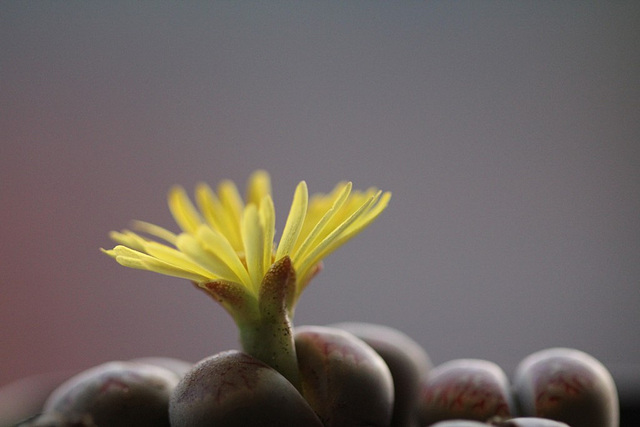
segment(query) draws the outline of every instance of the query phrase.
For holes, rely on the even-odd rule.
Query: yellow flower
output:
[[[302,291],[319,268],[323,259],[371,223],[387,206],[391,194],[372,188],[363,192],[353,190],[350,182],[339,183],[331,193],[308,196],[307,186],[304,180],[298,184],[279,244],[275,244],[275,212],[271,194],[270,176],[264,171],[255,171],[250,178],[244,202],[233,182],[223,181],[215,192],[205,184],[198,184],[195,192],[196,208],[183,188],[178,186],[171,189],[168,196],[169,209],[181,230],[179,235],[159,226],[139,221],[135,222],[135,229],[158,240],[152,240],[132,231],[111,232],[110,237],[120,244],[105,252],[123,266],[152,271],[191,280],[206,291],[211,283],[224,284],[226,296],[233,294],[256,303],[268,272],[280,261],[288,258],[295,273],[295,281],[287,309],[291,311]],[[225,306],[233,315],[235,308]]]

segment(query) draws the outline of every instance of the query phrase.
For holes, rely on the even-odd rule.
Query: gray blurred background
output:
[[[403,330],[426,348],[435,363],[462,357],[489,358],[510,371],[528,353],[555,345],[587,350],[613,369],[640,365],[640,2],[369,2],[0,2],[0,282],[0,385],[34,374],[84,368],[109,360],[160,354],[195,361],[216,352],[238,347],[235,327],[224,310],[186,281],[120,267],[98,250],[112,245],[107,232],[129,226],[131,219],[142,219],[177,230],[166,206],[166,190],[176,182],[190,189],[200,180],[213,184],[230,177],[243,188],[248,175],[258,167],[271,171],[280,231],[297,181],[306,179],[311,192],[329,191],[339,179],[352,180],[358,189],[374,185],[394,193],[389,209],[368,230],[327,259],[324,272],[313,281],[298,306],[296,325],[358,320],[386,324]]]

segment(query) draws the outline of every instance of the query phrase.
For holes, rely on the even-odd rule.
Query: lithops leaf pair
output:
[[[394,406],[390,427],[409,427],[420,426],[418,411],[420,391],[433,365],[427,353],[420,345],[407,335],[396,329],[387,326],[360,322],[345,322],[332,325],[331,326],[351,332],[366,343],[380,355],[389,368],[394,384]]]
[[[74,376],[59,386],[50,396],[44,406],[44,415],[33,425],[67,425],[113,427],[169,426],[168,405],[170,394],[181,378],[177,370],[185,369],[188,364],[184,362],[165,359],[155,359],[156,365],[149,361],[109,362],[86,370]],[[175,370],[160,366],[163,362],[171,363]]]
[[[514,389],[522,414],[529,416],[543,417],[563,421],[573,427],[619,427],[619,406],[617,392],[612,376],[603,364],[590,355],[579,350],[564,348],[553,348],[531,354],[520,363],[516,370],[513,381]]]
[[[314,427],[322,427],[321,423],[309,405],[291,383],[277,371],[250,355],[237,351],[228,351],[206,358],[199,362],[182,379],[171,396],[169,412],[172,427],[222,426],[227,427],[296,425]]]
[[[299,391],[280,373],[252,356],[238,351],[229,351],[204,359],[185,375],[176,388],[171,398],[169,410],[172,427],[197,427],[201,426],[240,427],[300,426],[319,427],[363,426],[382,427],[389,425],[393,406],[393,384],[388,367],[377,353],[362,341],[351,334],[335,328],[308,326],[295,329],[295,342],[302,387]]]
[[[560,425],[568,425],[572,427],[619,427],[619,407],[617,393],[613,379],[605,366],[593,357],[579,350],[564,348],[553,348],[534,353],[524,359],[517,367],[511,385],[500,368],[491,362],[469,359],[456,360],[442,364],[431,371],[422,398],[422,421],[427,425],[439,421],[459,419],[480,421],[503,427],[552,427]],[[436,424],[440,427],[456,426],[456,424]]]
[[[540,418],[527,417],[523,418],[513,418],[508,420],[496,422],[485,423],[477,421],[463,420],[450,420],[438,422],[430,426],[433,427],[487,427],[488,425],[500,427],[570,427],[566,424],[561,422]]]
[[[536,417],[517,417],[511,419],[489,423],[490,425],[500,427],[571,427],[564,423],[554,420]]]
[[[513,415],[513,403],[508,378],[502,369],[496,364],[490,361],[475,359],[457,359],[439,365],[432,370],[422,391],[420,413],[423,425],[430,425],[439,421],[457,419],[485,421],[494,416],[507,417]]]
[[[361,340],[346,331],[335,328],[316,326],[296,327],[295,340],[303,392],[305,396],[326,427],[355,426],[389,426],[392,414],[394,397],[393,380],[389,369],[382,358],[369,346]]]

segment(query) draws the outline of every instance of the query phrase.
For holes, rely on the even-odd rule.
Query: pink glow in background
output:
[[[640,364],[640,3],[636,2],[353,2],[203,2],[187,3],[71,2],[0,2],[0,278],[0,385],[34,374],[87,367],[109,360],[161,354],[196,361],[212,353],[238,347],[235,328],[225,311],[185,281],[121,267],[98,250],[112,245],[107,232],[128,227],[130,219],[143,219],[176,230],[165,203],[167,188],[178,182],[191,190],[198,181],[216,182],[229,177],[242,186],[254,168],[271,171],[280,231],[297,181],[306,179],[311,191],[329,191],[338,180],[350,179],[358,189],[373,185],[394,192],[390,207],[368,230],[326,260],[325,270],[310,286],[298,306],[296,324],[324,324],[349,320],[383,323],[403,330],[425,347],[436,364],[459,356],[492,359],[508,370],[529,353],[550,346],[575,347],[591,353],[610,366]]]

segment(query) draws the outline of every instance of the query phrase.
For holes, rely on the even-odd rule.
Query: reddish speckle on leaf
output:
[[[126,393],[130,388],[128,384],[123,381],[116,378],[112,378],[110,377],[103,383],[98,392],[100,394],[110,391],[115,390],[120,390]]]

